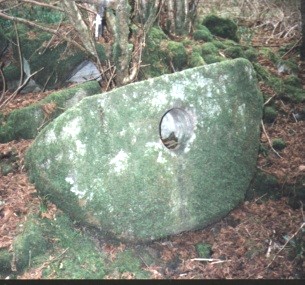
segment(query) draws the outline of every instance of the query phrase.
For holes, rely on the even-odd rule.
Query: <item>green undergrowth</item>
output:
[[[30,216],[23,226],[23,231],[15,239],[13,243],[13,250],[10,252],[2,250],[0,252],[1,272],[0,270],[1,278],[8,274],[13,280],[17,276],[28,270],[37,270],[43,263],[42,274],[42,278],[63,279],[61,278],[74,279],[103,278],[105,275],[105,258],[90,239],[80,231],[76,230],[73,224],[66,215],[62,214],[53,220],[43,219],[36,216]],[[10,271],[13,267],[16,271]]]
[[[86,233],[76,227],[74,223],[64,214],[60,213],[54,220],[39,217],[35,215],[28,216],[27,221],[22,226],[22,232],[14,239],[12,250],[0,249],[0,279],[8,278],[15,279],[19,276],[27,272],[37,272],[41,270],[43,279],[102,279],[109,275],[111,277],[124,278],[124,274],[132,273],[133,278],[140,279],[146,279],[150,276],[148,272],[142,269],[143,263],[140,255],[144,257],[148,263],[150,258],[153,263],[153,257],[144,255],[144,251],[139,254],[133,247],[128,248],[117,254],[113,260],[108,257]]]

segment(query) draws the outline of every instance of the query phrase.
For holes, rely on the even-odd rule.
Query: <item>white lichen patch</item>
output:
[[[246,72],[249,76],[249,80],[252,81],[254,76],[254,73],[252,68],[248,66],[245,66],[245,70]]]
[[[70,191],[73,193],[80,199],[84,198],[86,193],[86,190],[83,190],[81,191],[78,186],[76,182],[75,176],[71,175],[67,177],[66,176],[65,181],[71,185]]]
[[[43,163],[41,164],[41,168],[47,170],[50,166],[51,165],[51,161],[52,160],[48,159]]]
[[[137,137],[135,136],[133,136],[131,142],[132,145],[135,145],[137,141]]]
[[[51,144],[55,142],[56,140],[56,136],[54,130],[50,130],[50,131],[46,133],[45,139],[45,143],[47,144]]]
[[[163,147],[160,139],[160,142],[148,142],[145,144],[145,148],[148,150],[152,150],[157,152],[158,151],[163,149]],[[145,151],[145,155],[147,152],[148,151]]]
[[[113,167],[113,171],[118,174],[121,174],[128,166],[128,161],[129,155],[121,149],[117,155],[113,158],[110,160],[109,164]]]
[[[81,142],[82,141],[76,140],[75,142],[76,146],[76,150],[79,155],[84,156],[86,153],[86,145]]]
[[[238,112],[243,118],[245,115],[245,106],[246,108],[245,104],[245,103],[241,105],[238,107]]]
[[[79,134],[81,130],[81,118],[79,117],[74,118],[74,119],[67,123],[67,125],[62,128],[62,130],[61,135],[64,137],[74,138],[75,140]]]
[[[126,131],[124,128],[123,130],[119,132],[119,136],[122,137],[124,137],[126,135]]]
[[[172,97],[176,99],[185,100],[186,96],[185,91],[185,87],[191,83],[192,82],[186,81],[185,82],[181,82],[179,85],[178,83],[173,85],[170,93]]]
[[[149,100],[151,105],[156,108],[162,107],[168,103],[168,94],[167,94],[163,92],[156,92],[151,96],[153,97]]]
[[[159,163],[163,164],[167,162],[167,160],[163,157],[163,153],[161,152],[159,152],[157,160],[157,163]]]
[[[196,138],[195,129],[192,135],[188,141],[187,142],[186,146],[184,150],[184,153],[188,153],[191,149],[191,145],[192,145]]]

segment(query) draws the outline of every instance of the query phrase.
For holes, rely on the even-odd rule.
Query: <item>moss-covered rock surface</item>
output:
[[[147,241],[188,230],[204,227],[225,215],[242,201],[255,169],[260,131],[259,126],[262,114],[262,97],[257,88],[255,74],[250,63],[244,58],[187,70],[126,86],[107,93],[86,98],[75,107],[68,110],[45,128],[38,136],[28,152],[26,160],[31,179],[35,184],[41,195],[46,196],[77,221],[97,227],[103,234],[130,241]]]
[[[101,89],[97,81],[90,81],[76,86],[52,93],[47,97],[37,103],[21,109],[16,110],[5,116],[0,114],[0,142],[7,142],[12,140],[25,139],[31,139],[35,137],[43,127],[44,127],[55,118],[66,110],[74,105],[84,98],[84,97],[99,93]]]

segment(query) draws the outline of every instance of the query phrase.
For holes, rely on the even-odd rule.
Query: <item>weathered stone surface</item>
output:
[[[27,107],[12,111],[12,112],[7,115],[2,115],[0,112],[0,143],[7,142],[16,139],[32,139],[37,135],[39,131],[55,118],[61,114],[67,109],[70,108],[86,96],[90,96],[100,92],[100,87],[97,81],[92,81],[84,83],[66,89],[54,92],[42,100]]]
[[[187,70],[119,88],[108,93],[86,98],[52,122],[41,132],[27,153],[26,162],[30,177],[43,196],[49,198],[74,219],[96,226],[104,232],[129,241],[145,241],[192,229],[202,228],[225,215],[242,201],[255,170],[260,131],[259,127],[262,114],[262,97],[257,88],[255,75],[251,65],[247,60],[238,59]],[[170,136],[173,142],[168,142]]]

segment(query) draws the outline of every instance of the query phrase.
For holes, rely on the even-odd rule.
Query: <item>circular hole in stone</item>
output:
[[[159,128],[161,140],[165,147],[171,150],[183,149],[186,145],[187,141],[189,140],[192,135],[193,131],[193,117],[190,113],[185,110],[181,108],[173,108],[166,112],[162,117]]]

